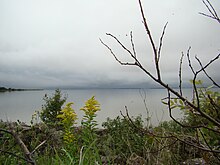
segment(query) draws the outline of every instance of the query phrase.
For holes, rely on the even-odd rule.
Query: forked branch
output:
[[[129,55],[134,61],[135,62],[122,62],[108,45],[106,44],[100,39],[101,43],[109,50],[117,62],[118,62],[122,65],[131,65],[139,67],[143,72],[156,82],[173,94],[178,98],[184,102],[184,104],[190,107],[200,114],[200,115],[220,128],[220,122],[219,122],[209,115],[201,110],[200,108],[199,99],[198,93],[196,85],[196,79],[198,75],[201,71],[205,72],[205,69],[220,57],[218,56],[210,61],[209,63],[204,66],[201,65],[201,69],[197,71],[196,72],[191,63],[190,56],[190,51],[191,47],[190,46],[187,52],[187,57],[189,66],[194,76],[193,81],[193,85],[196,95],[197,103],[196,105],[185,97],[183,95],[181,89],[181,73],[179,73],[180,75],[180,92],[177,91],[169,86],[168,84],[161,80],[161,74],[159,65],[159,61],[160,57],[162,44],[165,31],[167,24],[165,25],[160,39],[159,50],[157,51],[151,32],[146,19],[141,1],[142,0],[138,0],[140,8],[141,14],[146,32],[150,41],[151,46],[153,50],[154,58],[154,62],[157,75],[155,76],[148,70],[144,67],[141,64],[137,57],[134,45],[132,33],[130,34],[131,38],[131,43],[133,50],[133,52],[128,49],[118,38],[113,35],[109,33],[107,33],[107,35],[114,39]],[[212,12],[213,15],[217,16],[216,12]],[[213,9],[211,5],[210,8]],[[180,72],[181,70],[181,65],[180,67]],[[182,62],[179,64],[182,65]]]
[[[210,18],[215,20],[219,22],[217,23],[220,23],[220,19],[215,9],[212,5],[209,0],[203,0],[203,3],[206,7],[210,14],[211,15],[200,12],[199,14],[203,15]]]

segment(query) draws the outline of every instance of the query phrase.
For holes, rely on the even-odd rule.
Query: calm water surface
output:
[[[73,108],[81,120],[83,113],[79,109],[85,104],[83,103],[94,95],[101,105],[101,111],[98,112],[97,120],[100,124],[105,121],[107,117],[114,118],[120,115],[120,111],[125,112],[125,105],[128,108],[130,116],[142,115],[143,119],[147,117],[147,111],[144,104],[144,99],[146,99],[147,108],[151,117],[151,124],[155,125],[164,120],[170,120],[168,113],[167,107],[161,103],[161,99],[167,97],[167,92],[163,89],[76,89],[78,90],[62,90],[62,93],[68,97],[67,102],[74,102]],[[54,93],[54,90],[43,90],[41,91],[22,91],[8,92],[0,93],[0,119],[14,121],[18,119],[25,122],[29,123],[31,119],[32,114],[37,110],[41,110],[41,105],[44,104],[43,98],[46,93],[50,96]],[[175,110],[173,114],[178,118],[182,115],[179,111]],[[188,88],[186,91],[186,95],[190,96],[190,91]]]

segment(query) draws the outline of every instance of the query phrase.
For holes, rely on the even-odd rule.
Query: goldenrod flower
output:
[[[85,111],[84,112],[85,114],[89,116],[93,116],[96,112],[100,110],[100,105],[98,101],[96,99],[95,101],[95,96],[92,96],[90,99],[85,102],[85,106],[79,110]]]
[[[74,139],[74,135],[71,130],[71,125],[72,127],[75,123],[76,125],[77,116],[75,112],[71,106],[71,105],[75,103],[71,102],[69,103],[67,103],[65,107],[61,110],[61,114],[57,115],[57,118],[61,118],[62,119],[61,122],[63,125],[65,129],[65,132],[63,138],[65,143],[69,144],[73,142],[75,138]]]
[[[61,114],[57,115],[57,118],[61,118],[63,120],[61,121],[65,126],[69,126],[75,124],[76,124],[77,116],[77,115],[73,109],[72,109],[71,105],[75,103],[71,102],[69,103],[67,103],[65,107],[61,110]]]
[[[65,143],[69,144],[73,142],[75,138],[72,132],[66,130],[64,135],[63,138]]]

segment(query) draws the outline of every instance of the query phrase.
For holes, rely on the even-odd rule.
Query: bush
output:
[[[62,97],[61,91],[58,88],[55,92],[52,97],[50,97],[46,94],[43,99],[45,102],[44,106],[43,104],[42,106],[42,110],[40,114],[40,117],[42,121],[46,124],[51,125],[57,125],[60,121],[61,119],[56,116],[61,114],[61,109],[67,98],[66,97]]]
[[[145,137],[142,131],[143,129],[143,121],[140,116],[136,117],[137,118],[132,118],[132,121],[135,126],[130,122],[128,118],[120,118],[119,116],[114,119],[112,119],[108,118],[107,121],[102,124],[102,125],[106,130],[105,134],[103,136],[100,140],[102,141],[101,145],[103,148],[102,152],[106,155],[110,157],[109,159],[114,162],[119,163],[125,163],[128,158],[134,153],[138,156],[142,157],[143,155],[144,157],[145,143]]]

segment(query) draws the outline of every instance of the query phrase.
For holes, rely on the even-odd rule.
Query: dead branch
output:
[[[122,65],[136,65],[135,61],[134,63],[123,62],[119,60],[111,48],[100,39],[100,41],[111,53],[117,62],[121,64]]]
[[[179,92],[172,88],[161,79],[161,74],[159,65],[163,40],[167,23],[164,27],[161,37],[160,38],[159,49],[157,52],[156,46],[145,16],[141,0],[138,0],[140,9],[141,15],[145,29],[153,51],[153,55],[156,74],[155,76],[148,70],[142,66],[141,62],[138,60],[134,45],[132,33],[130,34],[131,40],[131,44],[133,52],[128,49],[118,38],[108,32],[107,35],[114,39],[121,47],[121,48],[125,50],[134,61],[133,63],[126,62],[122,62],[107,44],[106,44],[100,39],[101,43],[108,49],[118,63],[122,65],[128,65],[126,66],[133,65],[139,67],[142,71],[154,81],[163,87],[168,90],[168,104],[169,114],[172,120],[179,124],[180,126],[194,129],[199,128],[204,128],[212,131],[219,134],[220,122],[208,114],[201,110],[200,106],[201,106],[200,102],[199,95],[196,84],[197,76],[203,71],[208,78],[206,70],[211,64],[219,58],[220,54],[213,59],[205,65],[203,66],[200,60],[196,57],[194,58],[199,62],[201,69],[195,70],[191,62],[190,55],[191,46],[187,51],[187,55],[188,65],[190,69],[193,74],[193,80],[192,82],[195,95],[195,99],[196,103],[190,101],[183,95],[182,90],[182,72],[181,74],[182,67],[182,63],[184,54],[183,52],[180,60],[179,73]],[[217,129],[210,128],[203,123],[201,125],[197,126],[185,125],[174,118],[172,115],[170,101],[171,103],[171,94],[175,95],[179,99],[183,101],[185,105],[191,109],[195,110],[199,117],[202,117],[213,124]],[[211,149],[199,143],[197,139],[198,144],[191,143],[171,134],[169,137],[174,138],[188,145],[195,147],[199,149],[213,153],[220,153],[220,150],[215,150],[211,148]],[[210,4],[208,0],[206,0],[207,4],[203,1],[211,14],[213,18],[218,18],[218,17],[214,9]],[[136,125],[132,121],[128,114],[127,107],[125,107],[126,111],[126,116],[121,113],[123,117],[126,117],[132,124],[136,129]],[[214,80],[210,79],[213,83],[214,85]]]
[[[30,164],[34,165],[36,164],[34,160],[31,155],[31,153],[28,149],[26,145],[24,143],[20,137],[16,132],[13,127],[11,123],[9,123],[9,127],[11,134],[14,138],[16,142],[21,148],[24,154],[26,159]]]
[[[133,55],[136,59],[136,55],[135,46],[133,40],[132,30],[130,33],[131,42],[133,53]]]
[[[160,70],[159,65],[159,60],[157,51],[156,46],[154,42],[153,38],[151,34],[151,32],[146,19],[143,8],[141,1],[142,0],[137,1],[139,2],[140,9],[142,18],[143,20],[144,26],[146,31],[152,47],[154,54],[154,60],[156,68],[157,74],[157,79],[160,80],[161,80]],[[165,31],[165,30],[167,23],[164,28],[164,30],[161,38],[163,39],[163,35]],[[162,46],[162,43],[161,44]]]
[[[207,17],[215,20],[219,23],[220,23],[220,18],[219,18],[217,13],[215,9],[209,1],[210,0],[203,0],[203,4],[204,4],[211,15],[200,12],[199,14],[200,14]]]
[[[168,24],[168,22],[167,22],[164,27],[161,35],[160,40],[158,52],[158,59],[157,57],[158,64],[160,59],[161,54],[162,44],[163,44],[163,40],[165,33],[166,28]]]
[[[165,83],[160,79],[159,79],[153,75],[141,65],[140,61],[131,53],[131,51],[126,48],[118,39],[118,38],[113,35],[108,33],[107,35],[108,35],[117,41],[125,51],[127,51],[134,60],[136,62],[131,63],[127,62],[124,62],[120,61],[110,47],[106,44],[100,39],[101,43],[109,50],[117,62],[121,64],[122,65],[131,65],[139,67],[140,69],[156,82],[166,89],[168,90],[175,95],[184,102],[190,107],[194,109],[198,112],[205,118],[212,122],[219,127],[220,127],[220,123],[207,114],[201,111],[198,103],[197,106],[196,106],[174,89],[169,86],[169,85]],[[189,48],[187,54],[189,65],[191,69],[195,76],[194,77],[193,82],[194,90],[197,91],[196,82],[196,80],[198,73],[202,71],[200,71],[195,72],[191,64],[189,52],[191,48]],[[157,66],[156,68],[157,72],[160,72],[160,70],[157,70]],[[198,92],[195,93],[197,93],[196,95],[198,96]]]
[[[184,56],[183,51],[180,59],[179,70],[179,88],[181,96],[183,95],[182,90],[182,68],[183,58]]]
[[[220,57],[220,55],[219,53],[216,57],[209,61],[209,63],[208,63],[204,66],[203,67],[202,63],[198,57],[195,57],[199,64],[201,68],[198,72],[199,72],[203,71],[208,78],[210,79],[213,84],[214,85],[218,87],[219,89],[220,87],[220,85],[215,82],[211,76],[210,77],[206,71],[206,68],[214,62]]]
[[[33,154],[33,153],[37,151],[41,146],[47,142],[47,140],[45,140],[42,142],[36,147],[35,148],[31,153],[32,156]]]

